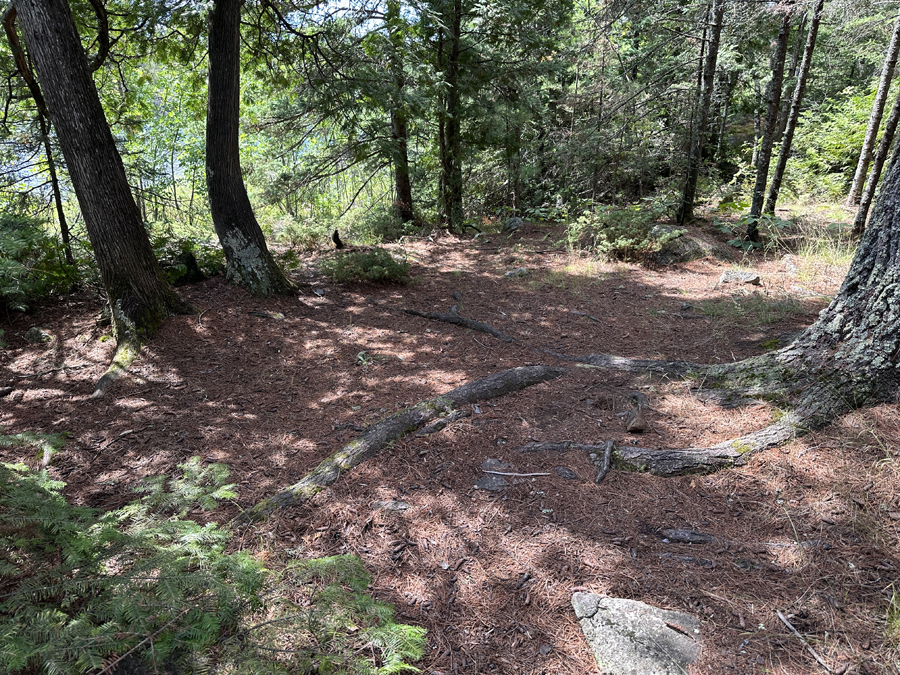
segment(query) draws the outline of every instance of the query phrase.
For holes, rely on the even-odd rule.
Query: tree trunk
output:
[[[847,201],[849,205],[854,206],[859,204],[864,182],[876,141],[894,72],[900,52],[900,15],[899,13],[885,59],[878,88],[866,131],[863,144]]]
[[[678,223],[683,223],[693,220],[693,210],[703,151],[707,136],[707,128],[714,84],[719,45],[725,7],[725,0],[713,0],[712,11],[712,24],[709,28],[709,43],[702,69],[702,87],[698,103],[698,109],[692,136],[687,180],[683,194],[682,202],[677,215]]]
[[[758,78],[754,83],[754,99],[755,103],[753,115],[754,127],[754,143],[750,166],[755,171],[758,164],[760,147],[762,140],[762,121],[761,117],[762,99],[762,94]]]
[[[801,50],[805,44],[803,36],[807,19],[806,13],[804,13],[796,29],[797,38],[794,44],[790,65],[787,70],[788,85],[790,82],[790,78],[799,78],[798,65],[800,58]],[[776,133],[776,143],[782,142],[788,123],[791,100],[789,93],[789,89],[785,87],[783,90],[783,97],[780,107],[778,126]]]
[[[68,4],[65,0],[17,0],[16,4],[26,42],[37,73],[78,200],[112,310],[112,328],[119,345],[114,365],[134,356],[139,346],[155,332],[167,315],[192,311],[166,282],[156,261],[127,180],[125,170],[106,120]]]
[[[890,152],[900,118],[900,93],[899,91],[875,155],[867,182],[854,220],[853,235],[859,237],[865,229],[867,216],[875,194],[884,164]]]
[[[398,216],[402,222],[410,222],[415,218],[412,206],[412,194],[409,165],[408,150],[408,132],[406,116],[400,109],[393,109],[391,113],[391,124],[394,149],[395,205]]]
[[[785,11],[776,43],[776,50],[773,58],[772,79],[769,86],[766,118],[763,136],[759,151],[758,162],[756,168],[756,178],[753,191],[750,218],[747,230],[747,238],[751,241],[759,241],[758,226],[758,221],[762,211],[766,185],[777,124],[778,112],[780,103],[786,55],[790,30],[791,15],[790,11]]]
[[[216,0],[210,19],[209,46],[208,102],[206,136],[206,172],[210,206],[215,229],[226,256],[226,279],[258,296],[291,293],[294,289],[268,251],[264,236],[254,214],[242,176],[239,153],[240,59],[240,22],[241,0]]]
[[[771,182],[765,208],[766,213],[774,214],[775,209],[787,163],[790,154],[793,138],[800,113],[800,107],[805,93],[805,89],[811,65],[819,25],[824,5],[824,0],[816,0],[800,68],[785,128],[777,164]]]
[[[453,232],[459,232],[463,229],[461,142],[459,76],[459,61],[461,42],[462,0],[452,0],[452,14],[449,18],[449,47],[444,71],[447,91],[442,119],[443,138],[441,158],[443,193],[443,206],[449,230]]]

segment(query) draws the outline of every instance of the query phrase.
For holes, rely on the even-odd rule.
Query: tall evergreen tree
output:
[[[206,153],[207,186],[214,225],[227,260],[226,278],[257,296],[290,293],[295,289],[271,256],[251,205],[241,171],[239,141],[240,105],[240,32],[241,0],[216,0],[210,15],[209,42],[209,94],[207,114]]]
[[[156,261],[125,175],[124,167],[107,123],[68,4],[65,0],[17,0],[15,6],[29,53],[34,64],[67,165],[108,297],[117,349],[111,368],[98,386],[98,395],[136,355],[140,345],[156,331],[167,315],[192,311],[190,307],[178,297],[165,280]]]

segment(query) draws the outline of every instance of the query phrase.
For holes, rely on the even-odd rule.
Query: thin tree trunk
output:
[[[791,149],[793,139],[800,113],[800,108],[805,93],[805,89],[812,62],[812,57],[816,42],[818,29],[824,6],[824,0],[816,0],[810,25],[799,73],[791,103],[777,164],[771,182],[765,208],[766,213],[774,214],[776,205]]]
[[[264,236],[253,211],[242,176],[239,152],[240,61],[240,22],[241,0],[217,0],[210,16],[208,85],[209,91],[206,132],[206,173],[211,212],[215,229],[226,256],[226,279],[258,296],[290,293],[295,289],[277,265],[268,250]]]
[[[762,118],[761,114],[762,102],[762,95],[760,85],[758,80],[754,80],[755,105],[753,117],[754,123],[754,143],[750,166],[755,172],[759,159],[759,152],[762,139]]]
[[[449,46],[445,71],[445,80],[447,89],[445,110],[443,114],[443,134],[444,140],[442,158],[442,176],[445,214],[450,232],[461,232],[463,225],[462,186],[460,105],[459,82],[459,63],[461,40],[462,7],[461,0],[452,0],[452,14],[448,22],[450,27]]]
[[[798,66],[800,59],[801,52],[804,48],[805,41],[803,36],[805,29],[807,18],[806,14],[804,13],[796,29],[797,38],[794,43],[790,65],[787,70],[788,83],[791,78],[799,78]],[[783,87],[783,97],[780,109],[778,128],[776,135],[776,143],[782,142],[788,123],[791,100],[788,88]]]
[[[42,113],[38,111],[38,118],[40,131],[47,161],[55,207],[59,224],[65,260],[70,266],[75,264],[71,248],[70,233],[64,210],[59,182],[56,169],[56,164],[51,145],[47,120]]]
[[[747,230],[747,238],[751,241],[759,241],[758,221],[762,211],[766,185],[777,124],[778,111],[780,103],[786,54],[790,29],[791,11],[785,11],[776,43],[776,49],[773,60],[772,78],[769,88],[767,110],[764,133],[760,147],[758,163],[756,169],[756,179],[753,191],[750,218]]]
[[[709,42],[702,68],[702,89],[700,94],[697,115],[692,135],[687,181],[683,194],[682,202],[677,215],[680,224],[693,219],[693,210],[703,150],[707,136],[707,127],[712,98],[721,31],[723,22],[726,0],[713,0],[712,11],[712,24],[709,28]]]
[[[847,201],[848,205],[858,205],[860,200],[866,175],[875,145],[892,79],[900,51],[900,13],[898,15],[883,66],[879,85],[867,127],[865,137]]]
[[[391,113],[391,125],[394,144],[395,207],[399,218],[403,222],[408,222],[414,220],[414,214],[412,204],[412,192],[409,165],[408,146],[408,129],[405,114],[400,109],[393,109]]]
[[[899,91],[887,122],[871,167],[870,173],[854,220],[853,235],[857,237],[861,236],[865,228],[869,210],[874,198],[883,166],[890,152],[900,118],[900,93]]]

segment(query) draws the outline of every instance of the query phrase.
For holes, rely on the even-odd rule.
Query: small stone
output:
[[[45,331],[33,325],[24,335],[24,339],[31,344],[39,344],[51,342],[53,340],[53,336]]]
[[[685,312],[690,311],[694,308],[692,304],[685,302],[683,303],[682,303],[680,307],[680,311]]]
[[[712,536],[691,530],[681,529],[662,529],[659,533],[668,540],[683,543],[701,544],[711,542],[715,539]]]
[[[14,403],[17,403],[21,401],[24,397],[24,392],[20,391],[17,391],[11,395],[9,400]]]
[[[373,506],[376,510],[381,509],[388,511],[404,511],[409,509],[410,505],[404,501],[394,500],[379,502],[377,501],[373,503]]]
[[[566,467],[561,466],[557,466],[554,470],[559,476],[568,480],[578,480],[578,475],[574,471]]]
[[[511,278],[529,276],[530,274],[529,270],[525,268],[521,267],[516,269],[509,271],[505,273],[505,277]]]
[[[503,226],[503,232],[514,232],[521,228],[524,224],[524,220],[521,218],[516,216],[512,216],[506,221]]]
[[[721,284],[736,283],[755,285],[761,285],[761,279],[759,275],[754,272],[733,270],[727,270],[722,273],[719,281]]]

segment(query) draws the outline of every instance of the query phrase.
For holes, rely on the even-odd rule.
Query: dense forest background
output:
[[[255,213],[269,241],[303,247],[321,245],[336,227],[351,241],[391,240],[435,224],[470,233],[513,215],[535,220],[573,220],[586,215],[594,226],[607,227],[624,208],[633,222],[678,214],[692,165],[698,171],[697,200],[727,213],[748,214],[761,158],[778,156],[816,7],[809,3],[703,2],[574,2],[480,3],[459,1],[298,6],[287,3],[246,3],[241,10],[240,163]],[[215,259],[205,170],[209,3],[108,3],[101,21],[89,2],[71,3],[87,54],[105,53],[93,75],[141,215],[160,256],[181,248],[196,248]],[[834,203],[848,197],[877,91],[894,64],[888,53],[897,16],[891,3],[830,1],[824,5],[781,190],[781,199]],[[57,139],[5,42],[0,51],[6,75],[0,195],[7,266],[17,257],[11,241],[27,219],[39,219],[67,250],[62,260],[90,268],[90,247]],[[72,273],[48,267],[43,283],[66,283]],[[3,276],[7,296],[23,281],[11,269]],[[718,42],[712,77],[706,72],[713,31]],[[702,116],[702,142],[690,158]],[[769,127],[774,151],[765,147]],[[774,96],[774,123],[767,122]]]

